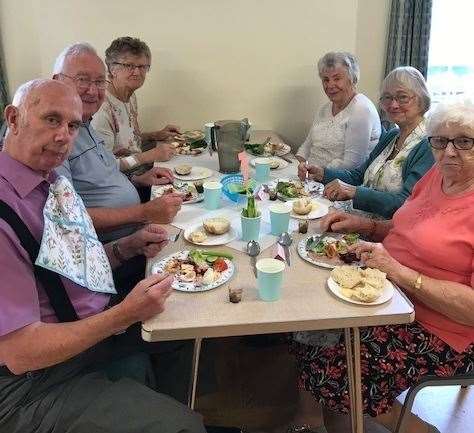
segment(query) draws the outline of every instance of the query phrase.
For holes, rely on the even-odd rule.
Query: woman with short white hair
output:
[[[446,377],[474,371],[474,176],[474,105],[468,101],[439,105],[427,124],[428,139],[436,162],[415,186],[411,195],[390,220],[377,220],[340,212],[331,213],[321,221],[321,230],[341,232],[358,232],[374,242],[360,242],[350,248],[367,267],[379,269],[409,297],[415,307],[415,322],[408,324],[361,328],[362,386],[364,410],[391,431],[395,430],[400,408],[395,398],[406,389],[415,385],[426,375]],[[302,402],[306,402],[306,412],[299,410],[298,422],[312,425],[312,431],[324,432],[322,425],[321,403],[333,411],[346,412],[348,407],[348,387],[346,377],[346,352],[342,339],[329,344],[310,346],[294,342],[292,348],[296,355],[299,372],[299,384],[302,390]],[[436,428],[412,416],[405,433],[439,432]]]
[[[328,52],[318,62],[318,70],[324,91],[329,99],[318,111],[306,139],[299,149],[296,155],[301,164],[314,164],[338,168],[353,168],[363,162],[377,143],[381,133],[380,118],[374,105],[363,93],[357,93],[356,87],[360,74],[359,63],[354,55],[344,52]]]

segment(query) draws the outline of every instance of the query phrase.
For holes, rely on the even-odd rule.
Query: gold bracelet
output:
[[[422,287],[422,274],[420,273],[418,273],[418,275],[416,279],[413,284],[413,288],[417,291],[419,291]]]

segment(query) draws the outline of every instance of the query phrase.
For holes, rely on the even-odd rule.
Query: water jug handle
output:
[[[217,141],[216,129],[220,129],[218,128],[220,127],[215,125],[210,128],[211,150],[213,151],[217,151],[218,142]]]
[[[247,138],[247,133],[250,128],[248,118],[244,118],[241,122],[241,136],[243,141],[245,142]]]

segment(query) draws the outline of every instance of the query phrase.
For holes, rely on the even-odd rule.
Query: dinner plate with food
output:
[[[392,298],[394,293],[394,287],[391,281],[386,278],[386,274],[377,269],[371,268],[364,268],[348,265],[337,266],[333,269],[327,282],[329,290],[337,297],[351,303],[362,305],[378,305],[386,302]]]
[[[160,197],[167,193],[177,193],[182,195],[183,199],[183,204],[190,204],[200,202],[203,200],[203,194],[198,192],[196,188],[193,183],[185,182],[174,182],[173,184],[161,185],[157,185],[152,187],[152,199]]]
[[[266,143],[249,143],[245,144],[246,151],[255,156],[283,156],[291,152],[291,147],[284,143],[278,142],[274,142],[270,141]]]
[[[183,180],[191,181],[205,179],[210,177],[213,175],[213,171],[208,168],[200,166],[194,166],[187,164],[182,164],[174,167],[174,177]]]
[[[184,236],[186,240],[196,245],[211,246],[227,244],[237,238],[238,235],[236,230],[231,225],[229,220],[223,217],[215,217],[211,218],[203,219],[202,223],[198,223],[187,228],[184,232]]]
[[[210,290],[225,284],[233,275],[235,268],[232,261],[233,257],[227,253],[194,249],[192,250],[185,250],[174,253],[155,264],[152,268],[152,273],[166,273],[174,275],[174,279],[172,284],[172,288],[179,291],[188,292],[201,292]]]
[[[192,131],[186,131],[178,135],[174,136],[171,145],[175,150],[176,154],[183,155],[193,155],[195,156],[201,154],[203,150],[207,147],[207,143],[204,139],[204,133],[199,130],[194,130]]]
[[[270,168],[272,170],[278,170],[286,168],[288,166],[288,162],[280,158],[276,157],[268,157]],[[255,168],[255,163],[258,158],[255,158],[250,161],[250,165]]]
[[[355,254],[348,252],[348,247],[359,240],[359,235],[356,233],[341,234],[337,233],[327,233],[320,235],[313,235],[303,239],[299,242],[297,250],[300,256],[308,262],[318,266],[331,269],[337,266],[350,263],[359,264]]]
[[[292,209],[290,216],[295,219],[310,220],[320,218],[324,216],[329,212],[329,208],[326,204],[322,203],[316,199],[309,197],[304,197],[291,201]]]

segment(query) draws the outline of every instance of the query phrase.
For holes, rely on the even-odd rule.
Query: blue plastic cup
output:
[[[289,206],[285,204],[276,204],[269,207],[270,212],[271,234],[278,236],[284,232],[288,232],[290,217],[291,210]]]
[[[203,184],[204,196],[204,207],[209,210],[212,210],[220,208],[221,201],[222,183],[214,181],[210,181]]]
[[[255,162],[255,179],[259,182],[265,182],[269,180],[270,176],[270,159],[268,158],[256,158],[254,162]]]
[[[258,241],[260,232],[261,216],[255,218],[251,218],[245,217],[241,215],[242,240],[247,241],[253,240]]]
[[[283,279],[283,272],[285,268],[285,263],[279,260],[270,258],[265,258],[257,261],[256,265],[257,271],[257,288],[260,299],[267,301],[275,301],[280,299]]]

